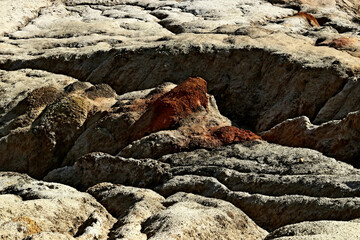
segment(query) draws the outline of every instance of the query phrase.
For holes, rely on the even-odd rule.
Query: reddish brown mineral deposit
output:
[[[314,16],[312,16],[312,15],[305,12],[300,12],[295,15],[296,16],[306,19],[310,26],[315,27],[320,27],[320,25]]]
[[[181,119],[202,108],[207,108],[208,101],[206,96],[207,90],[207,84],[205,80],[199,77],[195,78],[189,78],[170,91],[161,96],[149,104],[149,108],[137,122],[134,127],[136,131],[133,137],[137,139],[147,134],[161,130],[168,129],[175,124]]]
[[[217,129],[213,130],[213,136],[219,140],[220,140],[223,145],[232,144],[232,143],[248,141],[259,139],[261,139],[261,137],[252,132],[248,130],[240,129],[236,127],[232,126],[224,126],[226,127],[221,127]]]

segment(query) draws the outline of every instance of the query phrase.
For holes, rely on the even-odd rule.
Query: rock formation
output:
[[[1,0],[0,8],[0,239],[131,239],[135,240],[186,239],[359,239],[360,199],[360,119],[360,2],[353,0],[223,0],[24,0]]]
[[[210,239],[215,236],[226,239],[262,239],[266,236],[267,232],[260,228],[240,210],[228,202],[185,193],[177,193],[165,199],[160,195],[150,190],[135,188],[103,183],[94,186],[86,191],[91,194],[110,211],[114,215],[119,218],[115,226],[116,230],[110,233],[110,237],[115,239],[119,238],[136,239],[189,239],[193,238],[202,239]],[[123,209],[118,209],[120,204]]]
[[[355,220],[350,222],[332,221],[305,222],[297,224],[291,225],[286,226],[275,231],[269,235],[265,238],[266,240],[277,239],[279,240],[284,239],[294,240],[307,239],[359,239],[359,222]]]
[[[360,148],[360,111],[358,111],[349,113],[346,117],[341,120],[335,120],[324,123],[320,125],[313,125],[307,117],[301,117],[290,119],[279,124],[262,134],[263,138],[269,141],[296,147],[307,147],[316,149],[328,155],[336,158],[345,162],[353,163],[353,165],[360,166],[359,158]]]
[[[249,131],[230,126],[231,122],[219,113],[214,99],[206,93],[206,81],[200,78],[190,78],[177,86],[169,84],[147,91],[144,96],[134,97],[137,93],[130,93],[130,99],[126,96],[119,96],[106,84],[93,85],[79,82],[75,82],[61,89],[52,86],[39,88],[29,92],[27,96],[2,117],[4,123],[1,128],[3,134],[0,140],[0,169],[27,173],[35,177],[42,177],[50,170],[60,166],[72,164],[80,157],[88,153],[99,151],[129,157],[142,155],[144,157],[158,157],[170,153],[202,147],[209,148],[244,141],[260,139],[260,137]],[[158,138],[154,137],[159,134],[163,134],[163,130],[167,130],[167,135]],[[144,150],[138,151],[142,147],[146,146]],[[158,149],[159,144],[164,146]]]
[[[1,203],[0,212],[1,216],[0,225],[0,239],[74,239],[73,237],[80,239],[107,239],[107,235],[114,224],[115,220],[102,205],[97,202],[92,196],[86,193],[81,193],[70,187],[55,183],[48,183],[32,179],[28,176],[16,173],[6,172],[2,172],[0,176],[0,193]]]

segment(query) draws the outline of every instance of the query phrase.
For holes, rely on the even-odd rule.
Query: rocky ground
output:
[[[360,239],[360,91],[360,2],[353,0],[223,0],[1,0],[0,7],[0,239],[125,239],[129,240],[184,239],[264,239],[268,240],[337,239]]]

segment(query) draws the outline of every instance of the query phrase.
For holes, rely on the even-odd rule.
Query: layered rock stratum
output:
[[[360,239],[360,93],[360,2],[353,0],[310,1],[306,0],[57,0],[1,0],[0,8],[0,239],[131,239],[135,240],[186,239],[276,239],[280,240],[321,239]]]

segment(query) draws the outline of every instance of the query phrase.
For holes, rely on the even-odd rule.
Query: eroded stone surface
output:
[[[83,188],[105,181],[110,181],[135,186],[151,188],[166,197],[179,192],[186,192],[224,200],[233,204],[242,210],[261,227],[271,231],[288,224],[305,221],[328,220],[348,220],[359,218],[360,214],[359,203],[359,171],[351,166],[327,157],[316,151],[307,149],[283,147],[278,145],[261,142],[253,142],[227,146],[212,150],[199,150],[166,155],[157,160],[133,160],[101,154],[92,154],[87,156],[88,161],[79,160],[72,166],[61,168],[53,171],[46,176],[46,180],[61,182]]]
[[[88,189],[87,192],[94,196],[101,204],[105,206],[108,211],[114,216],[119,219],[109,234],[109,239],[117,239],[119,238],[144,240],[148,239],[147,235],[142,231],[142,225],[148,218],[165,209],[162,203],[166,199],[152,190],[132,187],[129,187],[107,183],[100,183]]]
[[[265,239],[266,240],[274,239],[279,240],[287,239],[290,240],[313,239],[315,240],[326,239],[352,239],[356,240],[359,239],[359,223],[355,222],[328,221],[318,221],[316,222],[303,222],[298,224],[290,225],[281,228],[269,234]]]
[[[231,204],[221,200],[213,199],[191,194],[179,193],[173,195],[166,199],[151,190],[123,186],[107,183],[103,183],[86,190],[97,199],[111,212],[119,219],[110,234],[110,239],[126,238],[127,239],[206,239],[213,238],[220,239],[263,239],[267,232],[260,228],[240,210]]]
[[[253,143],[248,145],[244,144],[234,145],[211,151],[199,150],[188,153],[181,153],[165,156],[158,160],[170,164],[173,178],[156,188],[161,194],[167,196],[180,191],[189,192],[209,197],[213,197],[229,201],[241,209],[260,226],[270,231],[285,225],[310,220],[350,220],[358,217],[360,211],[357,206],[358,202],[359,187],[357,183],[359,178],[359,171],[348,165],[326,157],[313,150],[283,147],[276,145],[264,143]]]
[[[150,159],[145,160],[131,159],[127,159],[120,157],[115,157],[111,155],[103,153],[92,153],[86,155],[81,158],[72,166],[68,166],[54,170],[47,174],[44,179],[47,181],[61,182],[68,185],[83,189],[90,187],[98,183],[105,182],[110,182],[141,187],[148,187],[155,186],[169,177],[167,169],[169,165]]]
[[[359,160],[360,144],[359,146],[360,138],[360,111],[348,113],[347,117],[341,120],[330,121],[321,125],[313,125],[307,117],[300,117],[288,120],[263,133],[263,138],[271,142],[276,142],[280,144],[296,147],[307,147],[316,149],[329,156],[331,156],[343,161],[351,163],[356,166],[360,166]]]
[[[112,108],[111,112],[100,119],[83,132],[76,141],[66,157],[64,165],[73,163],[78,158],[87,153],[100,151],[125,157],[146,158],[157,158],[167,154],[202,147],[213,148],[219,146],[236,142],[255,140],[261,138],[249,131],[245,134],[235,127],[230,127],[230,120],[220,114],[213,97],[206,94],[206,81],[200,78],[189,78],[179,85],[169,84],[161,85],[141,96],[134,98],[137,93],[128,93],[118,97],[118,101]],[[229,127],[226,136],[222,136],[219,132],[224,127]],[[93,141],[93,139],[101,139],[101,141]]]
[[[168,198],[164,203],[168,208],[156,214],[150,218],[143,224],[144,232],[148,235],[148,239],[168,239],[189,238],[208,239],[214,237],[221,239],[263,239],[267,232],[260,228],[241,211],[229,203],[222,201],[184,193],[178,193]]]
[[[157,191],[162,197],[148,189],[143,194],[139,189],[114,190],[114,194],[131,200],[134,211],[124,215],[112,237],[125,235],[136,238],[168,238],[172,234],[163,228],[165,219],[169,219],[170,229],[186,235],[178,226],[179,210],[207,217],[218,227],[219,220],[230,230],[229,236],[242,227],[224,211],[203,205],[202,197],[177,193],[181,191],[220,199],[231,203],[233,213],[242,210],[260,226],[272,231],[280,227],[278,239],[289,239],[292,229],[297,229],[295,239],[312,238],[316,239],[351,238],[355,222],[320,222],[319,220],[350,220],[359,217],[359,171],[346,164],[342,164],[315,151],[283,147],[259,141],[228,146],[217,149],[212,148],[244,140],[258,139],[257,135],[233,127],[230,121],[258,132],[271,130],[265,133],[269,140],[287,145],[314,148],[343,161],[356,163],[359,156],[359,129],[358,125],[359,97],[359,1],[260,0],[196,1],[130,0],[58,0],[5,1],[0,2],[0,118],[0,169],[27,172],[40,178],[53,168],[64,167],[52,171],[45,179],[65,182],[83,189],[99,183],[93,190],[110,210],[115,207],[105,201],[114,187],[100,182],[107,181],[149,188]],[[180,83],[192,76],[206,78],[208,91],[216,97],[200,93],[189,106],[200,105],[199,109],[161,116],[166,123],[139,121],[147,110],[177,85],[163,82]],[[20,216],[15,223],[11,222],[6,226],[12,229],[19,227],[31,239],[73,239],[72,230],[62,233],[39,232],[41,228],[37,219]],[[200,219],[194,219],[206,229],[199,233],[207,239],[210,227]],[[337,234],[327,230],[325,224],[350,231]],[[159,200],[176,193],[176,203]],[[177,113],[179,104],[170,105],[170,112]],[[146,222],[146,234],[141,231],[144,218],[152,219]],[[147,214],[134,221],[139,209]],[[303,221],[315,221],[313,225],[308,223],[285,226]],[[191,235],[197,226],[186,225]],[[137,122],[146,128],[130,128]],[[155,208],[147,208],[146,202],[154,203]],[[306,236],[308,231],[317,232],[316,236]],[[99,218],[85,216],[92,223]],[[258,233],[257,228],[249,228],[250,233]],[[121,210],[114,215],[119,218]]]
[[[153,87],[170,80],[178,83],[190,76],[201,76],[207,80],[210,92],[215,95],[223,112],[238,124],[246,124],[261,131],[266,130],[287,119],[304,115],[314,120],[319,111],[329,111],[328,105],[323,106],[330,98],[337,95],[345,84],[357,78],[359,67],[356,55],[358,44],[334,49],[331,42],[349,38],[354,43],[358,41],[358,3],[353,1],[344,2],[338,1],[254,1],[232,0],[220,4],[214,1],[53,1],[39,12],[39,16],[20,29],[8,32],[9,38],[4,36],[0,67],[7,69],[14,69],[26,67],[37,68],[68,75],[95,83],[106,82],[120,93]],[[344,117],[356,107],[352,107],[317,121],[323,122]],[[355,96],[350,102],[359,100]]]
[[[167,129],[174,125],[179,123],[180,119],[185,118],[191,114],[203,108],[207,108],[208,103],[207,92],[207,82],[201,78],[190,78],[185,81],[168,92],[150,102],[146,111],[132,127],[130,130],[132,133],[133,139],[138,139],[147,134]]]
[[[81,83],[73,79],[69,79],[62,76],[52,75],[39,71],[19,71],[9,74],[5,74],[3,83],[5,94],[9,92],[13,93],[12,89],[13,81],[20,86],[17,90],[21,90],[22,84],[24,89],[18,96],[19,100],[7,104],[5,108],[8,111],[1,117],[0,134],[0,169],[14,171],[29,173],[31,176],[40,177],[44,176],[48,171],[61,164],[62,158],[66,155],[73,143],[85,128],[85,122],[97,112],[101,112],[109,109],[112,104],[116,102],[115,98],[116,94],[111,88],[105,85],[92,86],[91,84]],[[16,81],[13,77],[21,78],[24,73],[28,76],[24,80]],[[38,82],[32,83],[37,77],[41,79]],[[33,90],[35,84],[40,87]],[[5,104],[9,100],[5,98]]]
[[[37,18],[39,13],[42,9],[50,6],[52,1],[46,0],[38,0],[20,1],[16,2],[9,0],[5,0],[0,3],[1,14],[0,25],[0,36],[6,35],[19,29],[27,25],[33,19]]]
[[[79,192],[71,187],[60,184],[37,181],[25,175],[9,172],[0,172],[0,213],[1,217],[0,224],[0,238],[3,239],[90,239],[107,239],[107,235],[116,220],[108,213],[104,207],[88,194]]]
[[[2,124],[14,117],[8,112],[15,107],[20,101],[24,100],[29,93],[39,88],[43,88],[50,87],[55,88],[59,90],[64,87],[76,81],[75,79],[62,75],[52,74],[48,72],[28,69],[16,71],[6,71],[0,70],[0,82],[1,88],[0,111],[0,115],[2,119],[1,125]],[[22,109],[23,113],[28,109]],[[6,114],[9,116],[4,116]]]
[[[129,93],[119,97],[112,88],[105,84],[94,85],[73,80],[48,85],[46,76],[37,84],[45,86],[26,92],[22,92],[22,100],[14,103],[10,102],[11,95],[5,95],[3,110],[8,109],[1,119],[0,134],[0,169],[29,173],[31,176],[42,177],[49,171],[62,165],[71,165],[79,158],[88,153],[100,151],[127,157],[154,158],[170,153],[202,147],[212,148],[223,145],[237,142],[255,140],[260,138],[254,133],[236,128],[231,126],[230,120],[220,114],[213,97],[207,94],[206,81],[200,78],[189,78],[180,85],[166,84],[146,92],[143,96]],[[24,71],[16,71],[11,75],[5,73],[3,82],[5,94],[12,91],[12,82],[6,80],[17,73],[21,74]],[[161,130],[168,131],[165,136]],[[30,77],[25,81],[33,81]],[[139,151],[139,147],[144,149]]]

